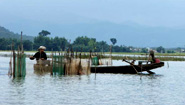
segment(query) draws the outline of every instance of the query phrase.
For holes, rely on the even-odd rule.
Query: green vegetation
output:
[[[43,30],[40,32],[39,31],[39,35],[46,36],[51,34],[49,31]]]
[[[115,60],[120,60],[124,59],[131,60],[148,60],[148,57],[136,56],[113,56],[112,59]],[[177,57],[173,56],[175,57],[171,57],[163,56],[165,57],[158,56],[157,58],[161,60],[162,61],[185,61],[185,58],[183,57]]]
[[[6,38],[16,39],[20,39],[21,37],[21,35],[16,33],[14,33],[5,28],[0,26],[0,38],[4,38],[8,39]],[[23,35],[23,39],[26,40],[28,40],[33,41],[34,37],[30,36]]]
[[[114,46],[117,42],[117,39],[115,38],[111,38],[110,40]]]
[[[54,38],[46,37],[42,35],[40,35],[34,38],[33,46],[33,50],[37,50],[39,46],[44,45],[42,46],[46,46],[47,49],[45,50],[52,51],[53,50],[54,51],[58,51],[63,50],[64,51],[65,50],[68,45],[69,47],[69,42],[68,44],[67,39],[63,38],[56,37]]]
[[[13,39],[9,38],[9,39],[4,38],[0,38],[0,50],[11,50],[11,44],[13,43],[15,47],[15,49],[19,49],[16,47],[19,46],[21,42],[19,41],[21,40]],[[23,42],[22,42],[24,46],[24,49],[28,51],[32,50],[32,48],[33,42],[32,42],[29,40],[23,40]]]
[[[103,41],[97,41],[96,38],[91,38],[84,36],[80,36],[76,38],[72,43],[70,39],[69,42],[66,38],[62,37],[49,37],[47,36],[51,34],[50,32],[46,30],[42,30],[42,31],[38,33],[38,36],[29,38],[29,37],[23,35],[23,40],[24,50],[27,51],[33,51],[37,50],[39,46],[46,46],[47,49],[45,50],[50,51],[69,51],[88,52],[92,51],[93,52],[110,52],[110,48],[112,48],[112,52],[116,52],[112,54],[123,54],[146,55],[147,52],[148,54],[149,48],[139,48],[130,46],[120,45],[116,45],[117,41],[117,39],[115,38],[110,38],[110,42],[111,42],[113,46],[109,45],[107,42]],[[11,48],[11,44],[13,43],[15,47],[16,50],[17,48],[17,46],[20,45],[20,36],[19,34],[15,34],[6,29],[2,27],[0,27],[0,50],[10,50]],[[162,56],[185,56],[183,48],[165,49],[165,48],[161,46],[156,48],[151,48],[156,52],[158,52],[157,55],[161,55],[161,53],[163,53]]]
[[[94,38],[90,38],[85,36],[77,37],[74,41],[73,43],[68,42],[66,38],[62,37],[57,37],[51,38],[53,37],[47,37],[47,34],[48,36],[50,32],[44,31],[43,30],[39,33],[39,35],[34,38],[33,42],[29,40],[23,40],[24,50],[27,51],[34,51],[38,49],[38,47],[42,45],[47,47],[47,51],[69,51],[88,52],[90,51],[95,52],[110,52],[110,45],[106,44],[108,43],[104,41],[96,41],[96,39]],[[148,54],[148,49],[146,48],[138,48],[130,46],[119,45],[115,45],[113,46],[112,47],[112,52],[115,52],[115,54],[127,54],[142,55],[146,55],[147,52]],[[151,48],[154,50],[158,52],[160,52],[155,54],[160,55],[162,54],[159,53],[163,53],[162,55],[167,56],[183,56],[185,55],[183,52],[182,54],[182,49],[176,48],[178,49],[167,49],[167,50],[161,46],[156,48]],[[15,49],[21,43],[20,40],[16,39],[8,38],[10,39],[4,38],[0,38],[0,50],[10,50],[11,48],[11,44],[14,43]],[[116,40],[115,38],[111,38],[112,40],[112,44],[116,44]],[[180,53],[175,53],[175,52],[179,52]],[[42,33],[45,32],[47,33]]]
[[[96,41],[96,39],[94,38],[89,38],[85,36],[86,37],[77,37],[73,43],[68,42],[66,38],[62,37],[63,38],[56,37],[54,38],[48,37],[44,35],[37,35],[39,36],[35,37],[33,42],[32,42],[28,40],[23,40],[24,50],[29,51],[33,50],[37,50],[38,47],[42,45],[47,47],[47,51],[62,51],[60,50],[66,51],[70,49],[72,52],[72,50],[75,51],[90,52],[88,51],[99,52],[109,52],[110,50],[110,46],[106,43],[108,42],[102,41]],[[11,44],[14,43],[15,47],[21,44],[20,40],[14,39],[8,38],[10,39],[0,38],[0,50],[10,50],[11,48]],[[114,52],[132,52],[130,49],[134,47],[121,46],[115,45],[117,46],[113,46],[113,48],[112,48]]]
[[[185,56],[185,53],[181,53],[178,52],[174,53],[155,53],[156,56]],[[133,52],[114,52],[111,54],[125,55],[145,55],[149,53],[145,53]],[[109,54],[109,52],[106,52],[106,54]]]
[[[117,55],[112,56],[112,59],[115,60],[124,60],[122,59],[131,60],[148,60],[148,56],[144,56],[140,53],[112,53],[115,54],[119,54]],[[163,54],[157,54],[156,57],[157,58],[161,60],[162,61],[185,61],[185,58],[182,56],[177,56],[179,57],[175,56],[166,56]],[[99,54],[95,53],[99,56],[97,57],[103,59],[103,58],[107,58],[111,57],[108,55],[104,55],[109,53],[101,54],[103,53],[97,53]],[[82,56],[80,57],[85,58],[89,58],[89,54],[85,53],[82,53]],[[141,54],[142,56],[139,55]],[[130,56],[131,55],[133,56]]]
[[[161,53],[165,53],[165,47],[164,49],[161,45],[160,47],[158,47],[157,46],[156,51]]]

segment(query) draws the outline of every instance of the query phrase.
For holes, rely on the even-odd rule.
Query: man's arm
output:
[[[38,54],[38,52],[33,55],[35,56],[31,56],[30,59],[33,60],[36,58],[37,58]]]
[[[38,53],[40,52],[34,53],[36,54],[32,57],[36,58],[39,58]]]

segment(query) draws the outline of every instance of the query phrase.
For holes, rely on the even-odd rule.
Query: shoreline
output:
[[[121,55],[140,55],[144,56],[148,55],[148,53],[144,53],[132,52],[112,52],[112,54]],[[185,53],[155,53],[156,56],[185,56]],[[0,53],[7,52],[12,52],[9,50],[0,50]],[[26,53],[34,53],[38,51],[36,51],[23,51]],[[52,53],[52,51],[46,51],[44,52],[48,53]],[[110,52],[102,52],[105,54],[110,54]],[[84,53],[90,53],[88,52],[81,52]],[[103,53],[101,52],[94,52],[97,53]],[[57,51],[53,51],[54,52],[59,52]],[[62,51],[63,54],[65,51]]]
[[[124,59],[131,60],[148,60],[148,55],[145,54],[144,56],[144,53],[112,53],[112,60],[120,60]],[[162,61],[185,61],[185,53],[184,53],[180,55],[176,53],[175,55],[174,53],[173,57],[170,53],[170,55],[164,54],[155,54],[156,58],[160,59]],[[3,57],[11,57],[11,51],[0,51],[0,56]],[[102,54],[99,52],[98,53],[100,58],[109,58],[109,54],[111,53],[108,52],[104,52],[106,53]],[[25,51],[26,56],[29,57],[33,55],[36,51]],[[89,60],[89,53],[87,52],[82,52],[82,56],[81,57],[86,59],[87,57]],[[48,53],[48,58],[51,58],[52,56],[52,52],[50,51],[46,51],[47,55]],[[78,56],[80,52],[78,52],[77,54]],[[64,51],[60,53],[65,53]]]

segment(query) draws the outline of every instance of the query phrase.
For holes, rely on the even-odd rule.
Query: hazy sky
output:
[[[78,23],[91,22],[106,21],[121,24],[127,22],[135,23],[143,25],[152,26],[168,27],[185,28],[185,0],[0,0],[0,25],[9,25],[14,22],[18,23],[20,21],[46,22],[54,24],[64,24]]]

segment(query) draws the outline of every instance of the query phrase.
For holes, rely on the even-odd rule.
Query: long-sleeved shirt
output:
[[[38,60],[42,58],[45,58],[43,59],[47,60],[47,56],[45,52],[40,52],[42,53],[38,52],[34,54],[36,55],[32,56],[37,59],[35,60]]]

